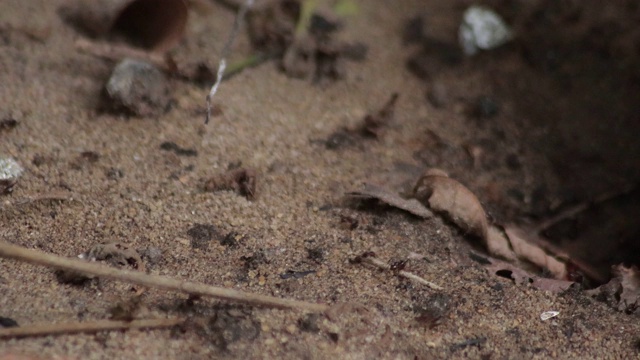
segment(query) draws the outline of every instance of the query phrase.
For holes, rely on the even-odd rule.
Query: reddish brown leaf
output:
[[[433,169],[426,172],[418,181],[414,189],[414,197],[423,202],[428,204],[431,209],[437,212],[442,213],[464,231],[485,240],[487,236],[488,224],[487,217],[484,210],[477,197],[468,189],[463,185],[457,181],[448,177],[443,171]]]

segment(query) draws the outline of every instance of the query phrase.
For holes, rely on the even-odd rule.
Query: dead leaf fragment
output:
[[[344,61],[348,59],[357,60],[366,55],[366,48],[357,43],[351,44],[338,40],[336,34],[342,26],[341,19],[329,9],[319,9],[317,2],[305,2],[290,0],[277,0],[265,2],[248,13],[247,22],[250,39],[255,49],[262,53],[279,59],[282,70],[290,77],[308,79],[317,83],[329,80],[337,80],[344,77],[345,70]]]
[[[486,214],[477,197],[467,188],[459,182],[445,175],[442,171],[436,170],[428,171],[419,179],[414,188],[414,198],[428,204],[431,209],[437,212],[442,213],[468,234],[474,235],[482,239],[486,239],[488,230],[488,223]]]
[[[521,229],[513,226],[506,226],[505,231],[509,239],[513,251],[519,258],[524,259],[539,267],[546,269],[557,279],[565,279],[567,276],[567,272],[566,263],[557,259],[552,255],[526,238],[527,234]]]
[[[590,296],[602,296],[612,305],[616,307],[619,311],[623,311],[629,313],[634,313],[640,306],[640,271],[637,266],[627,267],[622,264],[612,266],[612,271],[614,276],[608,283],[587,292]]]
[[[501,276],[513,279],[515,283],[520,285],[529,284],[536,288],[554,293],[559,293],[567,290],[574,282],[570,281],[553,279],[540,277],[522,269],[512,264],[495,259],[489,257],[490,264],[486,265],[485,266],[490,273]]]
[[[414,215],[424,218],[429,218],[433,216],[433,213],[423,205],[417,199],[405,199],[396,193],[384,187],[370,183],[364,183],[363,188],[358,190],[347,193],[348,196],[359,198],[371,198],[376,199],[391,206],[407,211]]]
[[[522,260],[549,271],[556,279],[566,279],[568,271],[565,262],[558,259],[551,253],[542,248],[537,241],[532,241],[526,231],[514,226],[508,226],[503,230],[498,226],[489,224],[486,214],[479,200],[472,192],[459,182],[450,178],[440,169],[430,169],[419,179],[414,189],[414,197],[427,203],[432,210],[444,214],[463,230],[482,239],[489,253],[493,255],[511,262],[517,263]]]

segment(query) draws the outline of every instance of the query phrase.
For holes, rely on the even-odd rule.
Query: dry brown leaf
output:
[[[543,278],[530,273],[512,264],[495,259],[488,259],[490,264],[486,265],[487,270],[493,274],[513,279],[518,284],[529,284],[536,288],[554,293],[559,293],[567,290],[574,282],[571,281]]]
[[[487,232],[487,237],[485,243],[488,252],[494,256],[510,261],[516,261],[517,257],[512,248],[508,237],[504,231],[496,226],[490,226]]]
[[[391,190],[381,186],[369,183],[364,183],[363,188],[358,190],[347,193],[348,196],[363,198],[373,198],[392,206],[406,211],[423,218],[429,218],[433,216],[433,213],[423,205],[417,199],[405,199]]]
[[[472,192],[459,182],[450,178],[442,171],[433,169],[426,172],[418,181],[414,189],[414,197],[424,203],[427,203],[432,210],[442,213],[446,216],[465,232],[479,237],[482,239],[487,239],[488,225],[487,216],[479,200]]]
[[[513,250],[517,257],[528,261],[535,265],[547,270],[557,279],[567,279],[567,273],[566,262],[560,261],[540,247],[526,240],[527,234],[522,229],[512,226],[506,226],[505,230]]]
[[[483,239],[489,253],[500,258],[516,263],[522,260],[549,271],[557,279],[567,279],[567,271],[566,262],[561,261],[540,246],[537,242],[527,241],[528,235],[525,231],[514,226],[508,226],[502,231],[499,226],[489,225],[486,214],[478,199],[472,192],[459,182],[450,178],[442,170],[431,169],[420,178],[414,189],[414,196],[423,202],[427,202],[432,210],[443,213],[462,229],[468,233],[475,235]]]

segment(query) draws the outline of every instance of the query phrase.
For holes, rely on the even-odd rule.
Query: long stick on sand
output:
[[[254,306],[287,309],[300,309],[315,312],[323,312],[328,309],[328,305],[281,298],[245,292],[198,283],[190,282],[162,276],[145,274],[145,273],[114,268],[103,265],[78,260],[45,253],[21,247],[4,242],[0,242],[0,257],[18,260],[34,264],[99,276],[154,288],[187,293],[193,295],[208,296],[228,301],[242,303]]]

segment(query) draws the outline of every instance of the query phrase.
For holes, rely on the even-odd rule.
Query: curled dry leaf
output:
[[[512,264],[495,259],[488,258],[489,264],[485,265],[488,271],[493,274],[513,279],[518,284],[529,284],[536,288],[554,293],[559,293],[567,290],[574,282],[570,281],[553,279],[540,277],[524,270]]]
[[[514,263],[518,263],[523,260],[540,268],[548,270],[556,279],[566,279],[568,271],[565,261],[559,259],[553,254],[542,247],[539,241],[531,241],[531,236],[525,231],[514,226],[509,226],[502,230],[498,225],[490,225],[485,212],[479,200],[472,192],[459,182],[449,177],[442,170],[430,169],[419,179],[414,189],[414,197],[428,204],[431,209],[437,212],[442,213],[463,230],[482,239],[489,253],[500,258]]]
[[[529,234],[520,228],[513,226],[506,226],[504,229],[514,254],[519,258],[527,261],[539,267],[547,270],[557,279],[567,279],[567,271],[566,262],[558,259],[552,254],[548,252],[541,247],[535,244],[536,242],[528,238]]]
[[[389,205],[409,212],[417,216],[425,218],[429,218],[433,216],[433,213],[423,205],[417,199],[405,199],[396,193],[384,187],[369,183],[364,183],[363,188],[358,190],[347,193],[348,196],[359,198],[371,198],[376,199]]]
[[[487,216],[479,200],[472,192],[459,182],[448,177],[442,170],[433,169],[428,171],[419,179],[414,188],[414,197],[424,203],[427,203],[431,209],[437,212],[442,213],[452,221],[465,232],[483,239],[487,239],[488,225]]]

